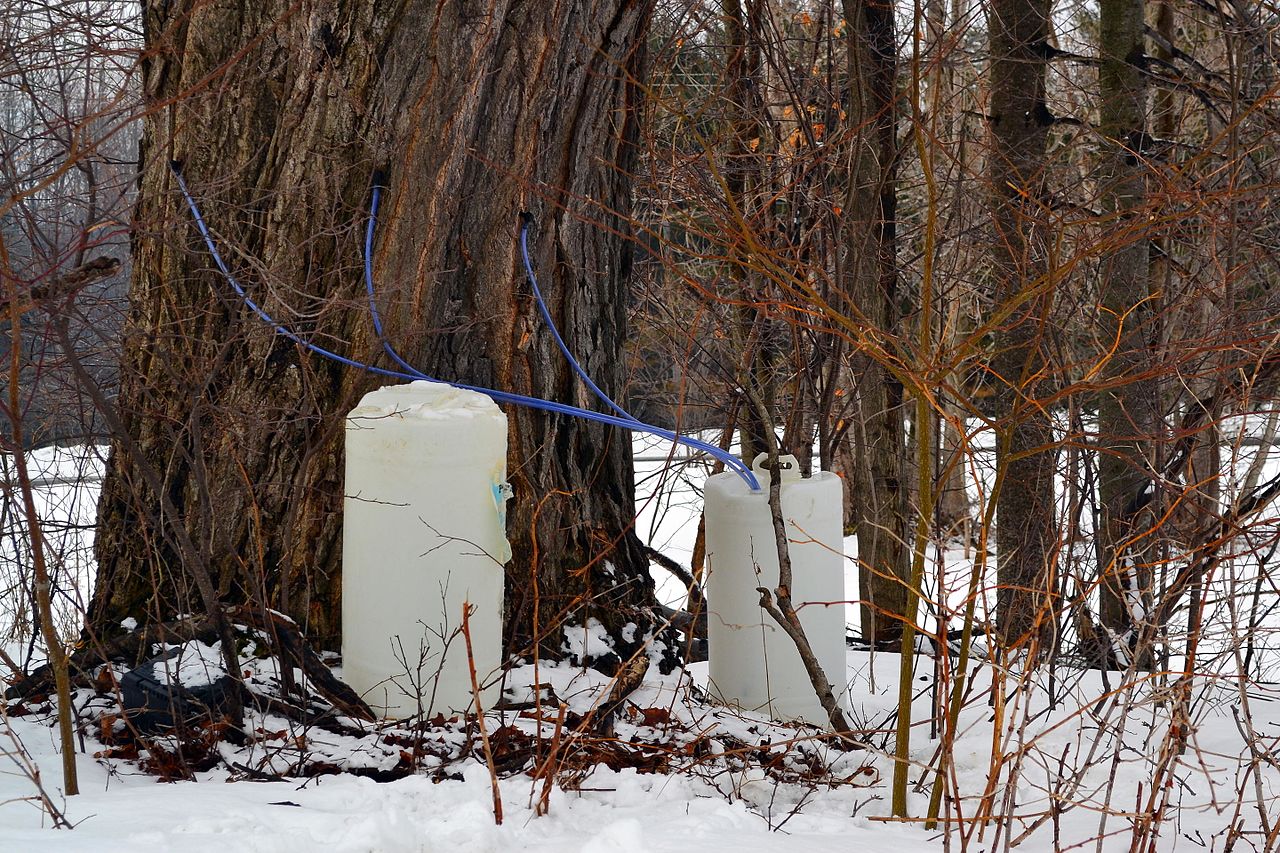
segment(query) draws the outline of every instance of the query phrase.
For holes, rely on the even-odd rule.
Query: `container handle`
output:
[[[799,463],[796,457],[790,454],[781,454],[778,458],[778,467],[781,478],[780,482],[784,485],[799,482],[803,479],[801,473]],[[767,453],[762,452],[755,457],[752,464],[752,470],[758,475],[771,476],[772,472],[764,466],[769,457]]]

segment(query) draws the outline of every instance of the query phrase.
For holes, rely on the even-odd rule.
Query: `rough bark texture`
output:
[[[1100,353],[1106,360],[1102,375],[1110,386],[1099,395],[1099,491],[1103,514],[1101,607],[1102,624],[1120,637],[1150,608],[1152,536],[1142,534],[1156,520],[1147,511],[1155,497],[1153,445],[1158,436],[1159,408],[1158,387],[1150,371],[1151,347],[1158,342],[1150,289],[1150,254],[1144,214],[1146,195],[1142,143],[1146,136],[1147,89],[1141,65],[1144,59],[1144,3],[1140,0],[1104,0],[1100,4],[1100,130],[1105,145],[1101,179],[1102,201],[1115,242],[1102,264],[1098,339],[1114,351]]]
[[[360,279],[362,237],[373,174],[384,170],[387,182],[374,261],[388,334],[406,357],[432,376],[588,405],[535,311],[518,265],[518,212],[533,212],[532,252],[554,315],[569,345],[603,389],[620,389],[629,252],[625,239],[637,72],[649,4],[630,0],[571,0],[566,3],[288,0],[251,3],[148,0],[144,5],[146,90],[152,109],[146,120],[121,412],[149,461],[160,469],[181,518],[164,518],[121,444],[115,446],[100,507],[99,578],[90,621],[106,629],[127,616],[156,618],[191,606],[190,583],[166,531],[183,524],[203,550],[227,600],[255,598],[292,615],[323,645],[338,639],[343,414],[381,380],[305,353],[250,314],[215,271],[184,209],[166,161],[178,159],[231,266],[265,310],[320,345],[365,360],[378,359]],[[629,437],[617,430],[526,410],[510,410],[510,478],[516,492],[508,523],[515,556],[509,568],[508,624],[515,638],[526,638],[577,602],[615,628],[652,595],[645,559],[630,529],[633,516]],[[540,628],[531,625],[533,589],[540,591]]]
[[[1007,312],[996,332],[992,369],[996,375],[998,430],[1001,438],[997,463],[1003,473],[997,504],[998,626],[1007,645],[1024,643],[1048,627],[1041,615],[1048,615],[1056,537],[1053,521],[1053,453],[1044,451],[1053,443],[1051,424],[1036,400],[1046,386],[1049,361],[1043,327],[1051,302],[1040,212],[1044,191],[1047,130],[1052,121],[1045,102],[1045,62],[1050,4],[1047,0],[993,0],[988,17],[991,57],[990,121],[992,149],[990,182],[993,208],[996,311]]]
[[[889,337],[899,334],[901,322],[896,254],[896,56],[893,4],[874,0],[844,0],[851,70],[849,124],[858,129],[851,144],[844,221],[846,256],[843,289],[852,306]],[[888,641],[900,636],[906,615],[909,568],[907,487],[902,471],[907,457],[902,387],[879,362],[868,360],[859,365],[858,422],[850,433],[853,446],[852,470],[846,468],[846,500],[853,512],[859,545],[859,579],[862,633],[867,640]]]
[[[724,15],[726,48],[725,67],[725,87],[730,105],[731,128],[725,159],[726,189],[731,202],[743,216],[758,221],[768,222],[770,204],[761,200],[768,197],[767,147],[771,134],[769,114],[763,94],[766,88],[764,58],[761,48],[764,9],[760,0],[725,0],[721,4]],[[771,445],[765,433],[775,431],[779,383],[775,364],[779,334],[774,321],[756,307],[770,296],[768,278],[753,268],[749,256],[744,255],[728,265],[732,286],[729,298],[734,302],[734,350],[743,354],[738,370],[738,384],[751,389],[764,403],[763,411],[752,404],[743,406],[738,419],[740,453],[748,465]]]

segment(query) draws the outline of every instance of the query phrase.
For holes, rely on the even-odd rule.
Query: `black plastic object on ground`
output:
[[[192,652],[183,648],[175,648],[145,663],[125,674],[119,682],[124,712],[140,731],[151,732],[194,725],[200,722],[220,719],[231,703],[238,683],[222,669],[210,673],[207,683],[186,686],[176,681],[181,657]]]

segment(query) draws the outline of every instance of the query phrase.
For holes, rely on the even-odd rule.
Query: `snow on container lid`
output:
[[[349,419],[392,417],[427,419],[444,419],[462,416],[497,416],[505,420],[505,416],[490,397],[477,392],[457,388],[443,383],[420,380],[402,385],[388,385],[366,394],[355,408],[348,414]]]

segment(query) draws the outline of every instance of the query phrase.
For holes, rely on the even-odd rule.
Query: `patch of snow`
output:
[[[198,641],[192,641],[178,646],[166,646],[166,650],[176,651],[176,656],[157,664],[157,675],[163,672],[170,684],[174,683],[190,688],[202,687],[214,683],[226,673],[222,658],[221,641],[216,642],[210,647]]]
[[[585,625],[569,625],[564,630],[563,650],[582,662],[614,652],[612,640],[602,623],[592,616]]]

